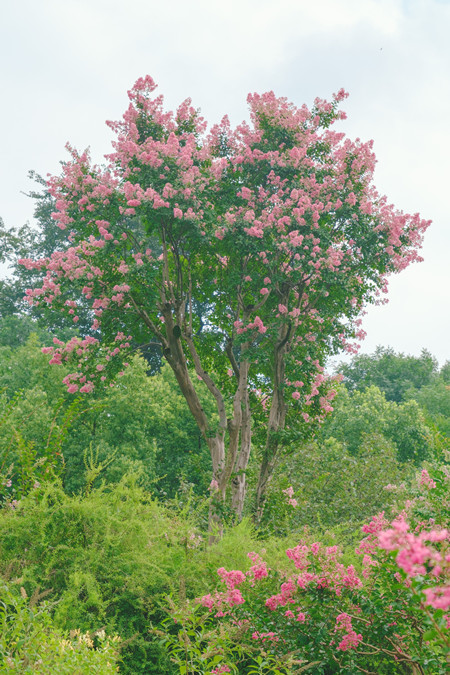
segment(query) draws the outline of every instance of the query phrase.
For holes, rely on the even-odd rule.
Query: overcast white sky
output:
[[[363,325],[368,334],[361,351],[370,352],[379,344],[417,355],[426,346],[442,363],[450,357],[449,266],[450,100],[450,0],[165,0],[165,4],[151,0],[2,0],[0,5],[1,107],[0,215],[9,227],[32,220],[33,203],[21,193],[33,187],[26,174],[31,168],[43,175],[58,172],[66,140],[82,150],[89,145],[97,162],[110,150],[111,135],[103,121],[120,118],[127,104],[126,92],[138,77],[148,73],[157,81],[171,108],[189,95],[211,124],[227,113],[235,124],[247,116],[246,93],[272,90],[299,105],[312,102],[316,96],[329,97],[342,86],[351,94],[344,105],[349,119],[340,127],[353,137],[374,138],[377,158],[376,185],[399,208],[433,219],[423,250],[424,263],[414,265],[391,280],[388,306],[371,308]]]

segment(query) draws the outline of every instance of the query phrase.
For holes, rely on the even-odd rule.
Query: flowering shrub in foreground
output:
[[[360,562],[356,565],[347,565],[339,546],[327,547],[318,542],[303,541],[285,551],[290,564],[284,569],[272,569],[257,553],[250,553],[251,565],[247,571],[218,569],[223,587],[200,598],[197,607],[173,615],[181,627],[179,638],[184,650],[182,660],[180,650],[172,641],[172,655],[183,673],[289,673],[306,671],[319,674],[363,672],[377,674],[411,673],[444,674],[450,645],[448,630],[450,626],[450,531],[433,523],[433,519],[418,522],[411,502],[390,524],[380,513],[362,527],[364,537],[355,550]],[[436,491],[436,483],[425,470],[420,480],[421,490]],[[433,505],[428,495],[422,495],[421,504]]]

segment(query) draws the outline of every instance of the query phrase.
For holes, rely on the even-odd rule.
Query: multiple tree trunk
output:
[[[232,342],[228,341],[225,348],[237,386],[232,402],[232,411],[227,414],[225,399],[212,377],[204,368],[195,343],[192,324],[192,301],[190,283],[187,293],[180,292],[182,285],[172,281],[169,276],[169,251],[164,244],[165,271],[160,289],[160,310],[164,320],[164,330],[153,322],[142,305],[136,299],[131,298],[134,307],[139,316],[161,343],[164,356],[173,371],[180,389],[210,451],[212,463],[212,479],[211,488],[213,496],[210,518],[210,530],[221,530],[220,510],[225,505],[228,491],[231,495],[231,507],[238,521],[242,518],[246,494],[246,472],[251,452],[252,434],[252,418],[250,404],[249,386],[250,362],[244,359],[239,361],[234,354]],[[284,325],[280,330],[279,339],[274,348],[273,361],[273,390],[267,428],[267,434],[256,492],[254,511],[256,522],[261,519],[266,491],[274,470],[279,442],[279,431],[284,428],[286,416],[286,406],[283,395],[285,360],[291,334],[290,326]],[[214,430],[202,406],[192,379],[192,364],[198,378],[202,380],[215,400],[219,423]],[[242,343],[240,352],[244,354],[249,345]],[[174,251],[170,249],[170,254],[174,258]]]

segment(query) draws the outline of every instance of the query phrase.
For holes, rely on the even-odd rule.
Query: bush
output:
[[[160,675],[174,672],[165,648],[149,631],[150,625],[156,625],[166,617],[167,597],[172,596],[174,601],[204,593],[212,583],[219,562],[241,565],[245,562],[245,549],[254,545],[251,530],[246,521],[226,534],[217,546],[207,548],[190,512],[189,496],[176,507],[163,507],[137,484],[138,477],[126,477],[117,486],[104,486],[79,496],[68,496],[59,485],[43,485],[22,498],[14,509],[12,505],[0,511],[0,574],[9,573],[21,578],[21,583],[29,595],[37,586],[51,591],[50,598],[56,602],[52,611],[55,627],[65,631],[79,629],[83,633],[105,627],[107,634],[117,634],[123,639],[121,672],[131,675],[142,673]]]
[[[5,674],[41,673],[43,675],[83,675],[87,673],[99,675],[108,675],[117,671],[118,651],[121,642],[117,637],[107,638],[104,629],[93,634],[77,630],[67,635],[55,627],[50,615],[49,606],[45,603],[38,605],[39,593],[35,592],[29,599],[23,586],[19,595],[16,588],[0,579],[0,648],[1,672]]]
[[[294,528],[299,530],[305,525],[317,529],[343,527],[353,532],[356,524],[361,523],[374,512],[389,509],[395,499],[389,490],[383,489],[389,484],[401,484],[411,473],[410,467],[399,464],[393,444],[380,435],[364,435],[357,456],[350,454],[343,444],[331,437],[322,442],[310,443],[304,446],[300,452],[286,456],[280,464],[268,491],[260,526],[264,532],[283,536]],[[286,492],[292,486],[294,499],[289,500]]]
[[[124,641],[122,673],[170,673],[170,666],[165,655],[148,634],[149,617],[158,617],[160,601],[179,583],[177,571],[182,568],[185,553],[177,538],[179,534],[163,510],[132,482],[124,482],[108,492],[103,489],[96,490],[84,497],[69,497],[57,486],[43,487],[22,499],[16,509],[4,509],[0,521],[1,566],[4,571],[7,566],[19,577],[28,593],[37,586],[52,590],[51,598],[58,601],[53,612],[54,623],[59,629],[87,631],[104,627],[109,634],[119,634]]]
[[[449,518],[449,473],[445,466],[423,471],[418,475],[417,496],[407,502],[406,507],[390,524],[380,513],[362,528],[365,535],[355,550],[360,563],[349,565],[339,546],[326,546],[307,537],[286,552],[289,563],[280,564],[253,552],[248,554],[251,561],[246,570],[218,568],[221,586],[198,600],[172,612],[177,633],[162,635],[182,673],[194,672],[198,675],[236,673],[240,675],[285,674],[307,671],[320,675],[363,672],[375,675],[413,674],[444,675],[450,644],[447,630],[450,626],[450,532],[442,527]]]

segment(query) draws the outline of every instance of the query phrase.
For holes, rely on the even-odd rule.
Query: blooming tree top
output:
[[[87,152],[79,153],[69,146],[70,157],[60,176],[49,178],[49,189],[56,201],[55,224],[67,232],[67,247],[42,260],[23,260],[23,265],[42,272],[42,285],[26,292],[30,304],[49,305],[69,315],[75,324],[82,314],[91,318],[91,334],[47,349],[54,363],[73,360],[75,370],[66,380],[70,392],[89,392],[123,369],[123,362],[133,344],[157,340],[170,363],[187,344],[186,361],[208,385],[232,394],[239,385],[241,363],[249,363],[248,382],[263,403],[279,385],[287,401],[324,412],[331,408],[322,367],[326,356],[344,346],[351,350],[353,338],[361,338],[360,317],[366,303],[380,302],[388,276],[419,260],[418,250],[429,221],[397,211],[375,189],[372,182],[375,160],[371,142],[352,141],[333,129],[333,124],[345,116],[337,107],[347,94],[341,89],[330,102],[317,99],[312,108],[297,107],[272,93],[248,95],[251,122],[232,129],[227,118],[207,132],[205,122],[187,99],[175,112],[164,111],[162,96],[155,96],[155,84],[149,76],[139,79],[129,93],[130,104],[121,121],[108,123],[116,137],[105,167],[92,166]],[[280,353],[285,361],[281,372],[276,365]]]

